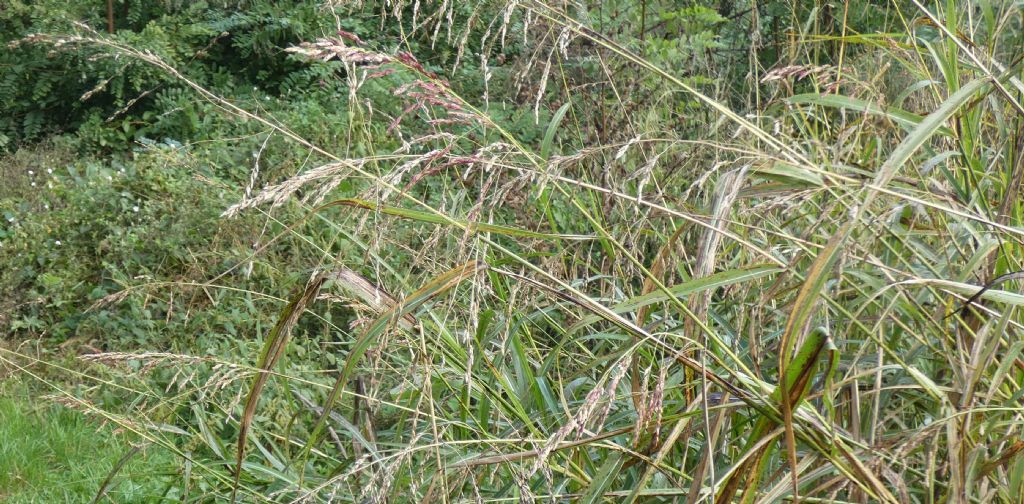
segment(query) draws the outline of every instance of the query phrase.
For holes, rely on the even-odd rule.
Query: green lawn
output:
[[[5,386],[0,383],[0,501],[8,504],[25,503],[91,502],[101,484],[119,460],[131,447],[127,436],[115,434],[113,430],[78,412],[37,399],[23,386]],[[155,449],[139,451],[119,472],[104,502],[152,502],[158,500],[169,479],[161,475],[162,469],[168,467],[168,460]]]

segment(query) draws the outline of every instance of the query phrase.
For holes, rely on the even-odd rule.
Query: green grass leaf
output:
[[[711,275],[671,286],[667,289],[673,296],[680,297],[691,294],[752,281],[781,272],[783,268],[767,265],[759,265],[719,272]],[[647,294],[635,297],[619,303],[609,308],[613,313],[620,314],[630,313],[651,305],[669,300],[669,296],[663,291],[657,290]],[[591,315],[585,317],[569,328],[568,332],[571,334],[606,318],[598,315]]]
[[[351,198],[342,199],[327,203],[317,209],[321,210],[333,206],[347,206],[374,211],[378,211],[383,214],[431,224],[444,225],[452,225],[452,222],[438,215],[427,212],[377,204],[369,201]],[[492,233],[522,238],[528,238],[546,240],[590,240],[594,238],[587,235],[554,234],[537,232],[509,226],[452,219],[462,229],[468,229],[472,232]]]

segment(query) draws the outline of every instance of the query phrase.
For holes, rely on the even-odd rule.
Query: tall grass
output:
[[[109,418],[180,456],[181,494],[207,500],[276,501],[480,501],[869,502],[1010,502],[1023,495],[1021,316],[1016,271],[1021,271],[1022,153],[1021,15],[1011,4],[978,3],[966,18],[954,5],[891,4],[891,33],[818,35],[807,19],[795,19],[790,59],[769,72],[753,67],[754,106],[744,111],[604,35],[560,7],[531,0],[507,4],[488,26],[484,38],[537,35],[537,59],[526,62],[537,104],[561,96],[539,142],[521,138],[491,112],[498,106],[464,95],[410,54],[330,37],[293,48],[300,56],[345,62],[355,116],[384,123],[404,147],[354,159],[299,137],[286,125],[215,95],[156,57],[99,35],[37,36],[35,41],[115,53],[157,67],[241,119],[263,123],[321,164],[244,197],[224,217],[296,204],[309,214],[283,231],[319,258],[307,284],[283,302],[276,326],[256,337],[264,350],[237,362],[197,355],[105,354],[89,356],[96,379],[121,369],[118,386],[138,396],[138,406]],[[695,104],[708,118],[690,139],[653,114],[643,118],[624,95],[609,112],[622,114],[619,133],[587,134],[588,111],[573,97],[566,63],[586,58],[628,71],[631,79]],[[359,97],[360,86],[385,86],[400,103],[389,112],[372,111]],[[292,328],[305,319],[321,353],[297,352]],[[166,391],[148,386],[144,374],[164,367],[177,373]],[[339,302],[362,314],[351,328],[334,324]],[[839,63],[822,67],[818,59],[824,42],[841,46]],[[445,3],[420,28],[445,23]],[[230,277],[218,273],[206,288],[230,287]],[[356,254],[335,253],[342,239]],[[1005,282],[967,300],[998,278]],[[609,70],[611,86],[625,82]]]

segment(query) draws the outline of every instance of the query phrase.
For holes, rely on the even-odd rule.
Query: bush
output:
[[[188,317],[189,306],[207,301],[175,299],[179,286],[145,290],[127,298],[129,302],[116,304],[103,302],[143,283],[203,282],[210,271],[245,257],[249,250],[245,223],[224,224],[219,215],[227,200],[225,175],[194,159],[181,145],[154,144],[135,152],[131,158],[104,164],[92,159],[69,161],[67,152],[54,149],[21,150],[7,169],[27,183],[5,195],[0,207],[5,208],[4,222],[0,227],[0,258],[8,267],[1,273],[4,295],[23,302],[8,314],[12,330],[47,334],[60,340],[75,336],[106,346],[162,346],[165,335],[187,333],[188,324],[202,323]]]

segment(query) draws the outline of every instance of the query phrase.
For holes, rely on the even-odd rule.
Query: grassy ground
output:
[[[11,380],[0,384],[0,501],[11,504],[24,503],[90,502],[119,459],[132,448],[131,440],[79,412],[39,399],[29,386]],[[155,451],[142,450],[121,469],[109,490],[108,497],[114,502],[154,502],[163,489],[155,467],[166,466],[167,460]]]

